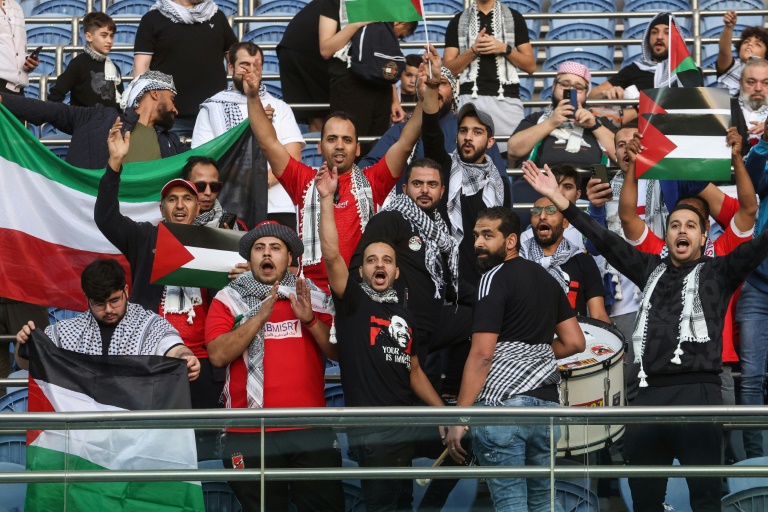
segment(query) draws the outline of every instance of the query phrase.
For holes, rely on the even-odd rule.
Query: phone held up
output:
[[[39,54],[42,50],[43,46],[39,46],[28,56],[34,60],[38,59]]]
[[[601,183],[608,183],[610,182],[607,171],[607,166],[603,164],[592,164],[591,169],[592,177],[600,179]]]
[[[574,90],[570,89],[565,89],[563,92],[563,99],[568,99],[570,103],[574,110],[574,114],[578,109],[578,94],[573,94]]]

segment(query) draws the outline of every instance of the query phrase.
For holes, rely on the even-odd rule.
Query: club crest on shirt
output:
[[[409,239],[408,245],[409,249],[415,252],[420,250],[422,246],[422,239],[418,236],[414,236]]]
[[[234,453],[231,457],[232,465],[233,469],[245,469],[244,462],[244,458],[242,454],[238,453]]]

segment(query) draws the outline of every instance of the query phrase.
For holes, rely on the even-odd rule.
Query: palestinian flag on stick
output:
[[[391,22],[402,22],[419,21],[423,19],[423,12],[421,6],[420,0],[345,0],[346,9],[349,23],[363,22],[368,21]]]
[[[638,178],[648,179],[717,181],[730,179],[731,152],[724,142],[730,122],[730,99],[726,90],[710,88],[664,88],[641,91],[639,106],[639,130],[643,137],[642,142],[644,149],[638,156],[636,170]]]
[[[28,407],[30,412],[112,412],[130,410],[166,410],[190,408],[190,394],[185,360],[156,356],[93,356],[57,348],[41,330],[35,328],[28,346],[30,366]],[[27,470],[35,471],[58,470],[184,470],[197,468],[194,431],[190,429],[97,429],[93,430],[59,430],[27,431]],[[89,482],[28,484],[25,507],[26,512],[79,511],[193,512],[205,510],[201,485],[197,482]]]
[[[98,257],[116,257],[128,271],[128,264],[117,249],[105,239],[94,223],[93,214],[99,181],[105,169],[89,170],[72,167],[45,148],[4,106],[0,105],[0,241],[0,296],[31,303],[82,311],[88,308],[80,286],[80,275],[85,266]],[[241,125],[200,147],[180,155],[156,161],[134,163],[125,165],[121,175],[120,200],[121,213],[137,221],[157,222],[161,219],[158,207],[161,187],[171,179],[179,177],[181,169],[191,155],[205,155],[221,161],[228,159],[251,134],[246,120]]]
[[[160,223],[158,227],[158,234],[152,273],[150,280],[153,284],[221,289],[229,283],[228,272],[238,263],[244,263],[243,259],[239,254],[239,240],[245,233],[203,226]]]
[[[673,83],[672,77],[676,75],[679,87],[701,87],[704,85],[701,73],[694,61],[682,36],[679,31],[672,15],[670,15],[670,19],[673,20],[670,24],[669,31],[668,57],[669,67],[670,83]]]

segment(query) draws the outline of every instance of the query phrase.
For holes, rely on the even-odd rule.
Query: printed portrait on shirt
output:
[[[412,330],[404,318],[398,315],[393,315],[388,319],[382,319],[371,315],[370,342],[372,346],[376,346],[381,348],[385,356],[387,361],[399,362],[405,364],[410,368],[410,357],[412,341]]]

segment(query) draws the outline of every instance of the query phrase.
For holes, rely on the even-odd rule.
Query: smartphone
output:
[[[568,99],[571,105],[574,109],[574,114],[578,107],[578,94],[571,94],[576,91],[571,89],[567,89],[563,91],[563,99]]]
[[[42,46],[38,46],[30,55],[31,58],[33,59],[37,59],[43,47]]]
[[[595,164],[591,166],[592,176],[596,178],[600,179],[601,183],[608,183],[610,182],[607,171],[607,166],[603,164]]]
[[[226,223],[229,229],[234,229],[235,224],[237,219],[237,215],[233,213],[226,213],[221,218],[219,227],[223,228]]]

